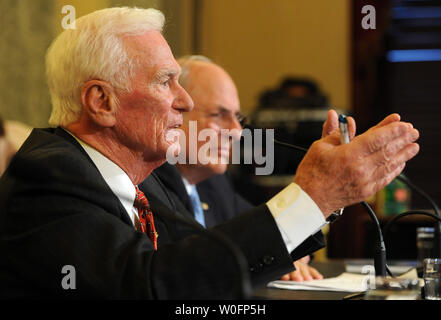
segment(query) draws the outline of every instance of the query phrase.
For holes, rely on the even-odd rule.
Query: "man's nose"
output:
[[[176,97],[174,103],[174,108],[184,112],[188,112],[192,110],[194,107],[194,103],[192,99],[185,89],[181,86],[178,84]]]
[[[230,135],[232,139],[237,141],[241,139],[240,138],[242,133],[242,126],[239,121],[235,115],[234,114],[231,118],[231,122],[230,120],[229,123],[228,129],[230,133],[229,135]]]

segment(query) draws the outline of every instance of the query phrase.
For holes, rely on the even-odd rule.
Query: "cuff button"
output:
[[[266,265],[271,265],[274,261],[275,258],[273,256],[267,255],[263,257],[263,263]]]

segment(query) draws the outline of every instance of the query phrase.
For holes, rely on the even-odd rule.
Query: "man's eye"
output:
[[[169,86],[169,80],[165,81],[161,84],[164,86]]]
[[[220,116],[220,113],[210,113],[209,115],[212,117],[216,118]]]

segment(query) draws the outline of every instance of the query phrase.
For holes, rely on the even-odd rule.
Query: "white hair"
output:
[[[187,89],[189,84],[189,76],[192,63],[199,62],[213,63],[211,59],[202,55],[188,55],[178,58],[177,61],[181,68],[181,73],[179,78],[179,82],[184,89]]]
[[[84,83],[93,79],[106,81],[116,88],[131,91],[130,79],[135,73],[137,61],[128,54],[124,45],[123,37],[140,35],[148,31],[157,31],[162,32],[165,18],[160,10],[122,7],[99,10],[84,16],[76,20],[76,28],[63,31],[54,41],[49,48],[46,55],[46,71],[52,104],[52,112],[48,124],[55,126],[65,126],[77,120],[82,110],[81,95],[81,89]]]

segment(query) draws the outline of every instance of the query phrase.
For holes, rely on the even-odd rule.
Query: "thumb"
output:
[[[338,116],[336,111],[332,109],[328,111],[327,118],[323,125],[322,134],[322,138],[323,138],[329,135],[333,132],[338,128]]]
[[[333,146],[337,146],[341,144],[340,135],[340,130],[334,130],[334,131],[321,139],[324,142],[329,146],[327,147]]]

